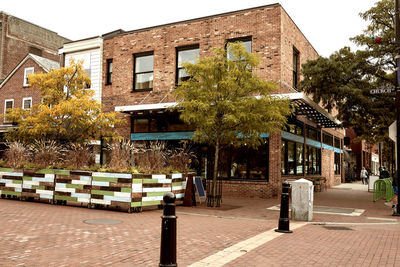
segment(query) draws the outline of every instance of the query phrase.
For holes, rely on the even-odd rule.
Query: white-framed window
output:
[[[29,82],[28,77],[29,74],[33,74],[34,72],[34,67],[28,67],[30,68],[25,68],[24,71],[24,77],[23,86],[29,86]]]
[[[22,108],[26,110],[30,110],[32,106],[32,97],[24,97],[22,101]]]
[[[10,109],[14,108],[14,99],[7,99],[5,100],[4,109],[4,122],[9,122],[6,118],[6,114],[8,113]]]

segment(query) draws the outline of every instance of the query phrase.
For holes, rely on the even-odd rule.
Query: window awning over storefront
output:
[[[169,102],[167,103],[147,104],[134,105],[124,106],[119,106],[115,107],[115,111],[132,114],[137,114],[141,112],[150,111],[161,111],[174,106],[178,103],[174,102]]]
[[[314,122],[323,128],[337,128],[342,127],[340,121],[335,118],[306,95],[302,93],[294,93],[282,94],[272,95],[281,98],[289,98],[295,105],[295,114],[305,116],[310,120]]]
[[[333,117],[332,115],[325,110],[303,93],[291,93],[287,94],[281,94],[271,95],[280,98],[287,98],[291,100],[295,105],[295,114],[306,116],[310,120],[314,122],[323,128],[336,128],[341,127],[341,122]],[[117,111],[132,114],[139,114],[145,112],[154,112],[161,111],[174,106],[178,103],[174,102],[169,102],[167,103],[147,104],[124,106],[119,106],[115,107],[115,111]]]

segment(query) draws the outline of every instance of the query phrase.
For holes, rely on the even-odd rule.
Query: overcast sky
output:
[[[361,33],[366,26],[365,22],[359,17],[359,13],[367,10],[374,5],[377,0],[282,0],[278,1],[262,0],[143,0],[70,0],[66,1],[48,0],[1,0],[0,10],[58,33],[60,35],[73,40],[78,40],[103,34],[118,29],[131,30],[200,17],[275,3],[280,3],[321,56],[328,56],[344,46],[351,46],[353,50],[357,48],[350,42],[349,38]]]

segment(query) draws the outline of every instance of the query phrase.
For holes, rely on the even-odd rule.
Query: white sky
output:
[[[353,50],[357,48],[349,41],[350,37],[360,34],[367,24],[360,18],[358,14],[367,10],[378,0],[282,0],[278,1],[264,0],[142,0],[69,0],[65,1],[49,0],[0,0],[0,10],[48,29],[72,40],[77,40],[95,36],[119,29],[131,30],[184,20],[275,3],[279,2],[294,21],[319,54],[326,57],[344,46],[351,46]]]

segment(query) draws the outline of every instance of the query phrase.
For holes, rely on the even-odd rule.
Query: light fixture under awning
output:
[[[305,116],[310,120],[314,122],[323,128],[338,128],[342,127],[341,122],[321,107],[306,95],[302,93],[295,93],[281,94],[271,95],[281,98],[287,98],[291,100],[291,102],[295,104],[295,115],[301,115]]]

